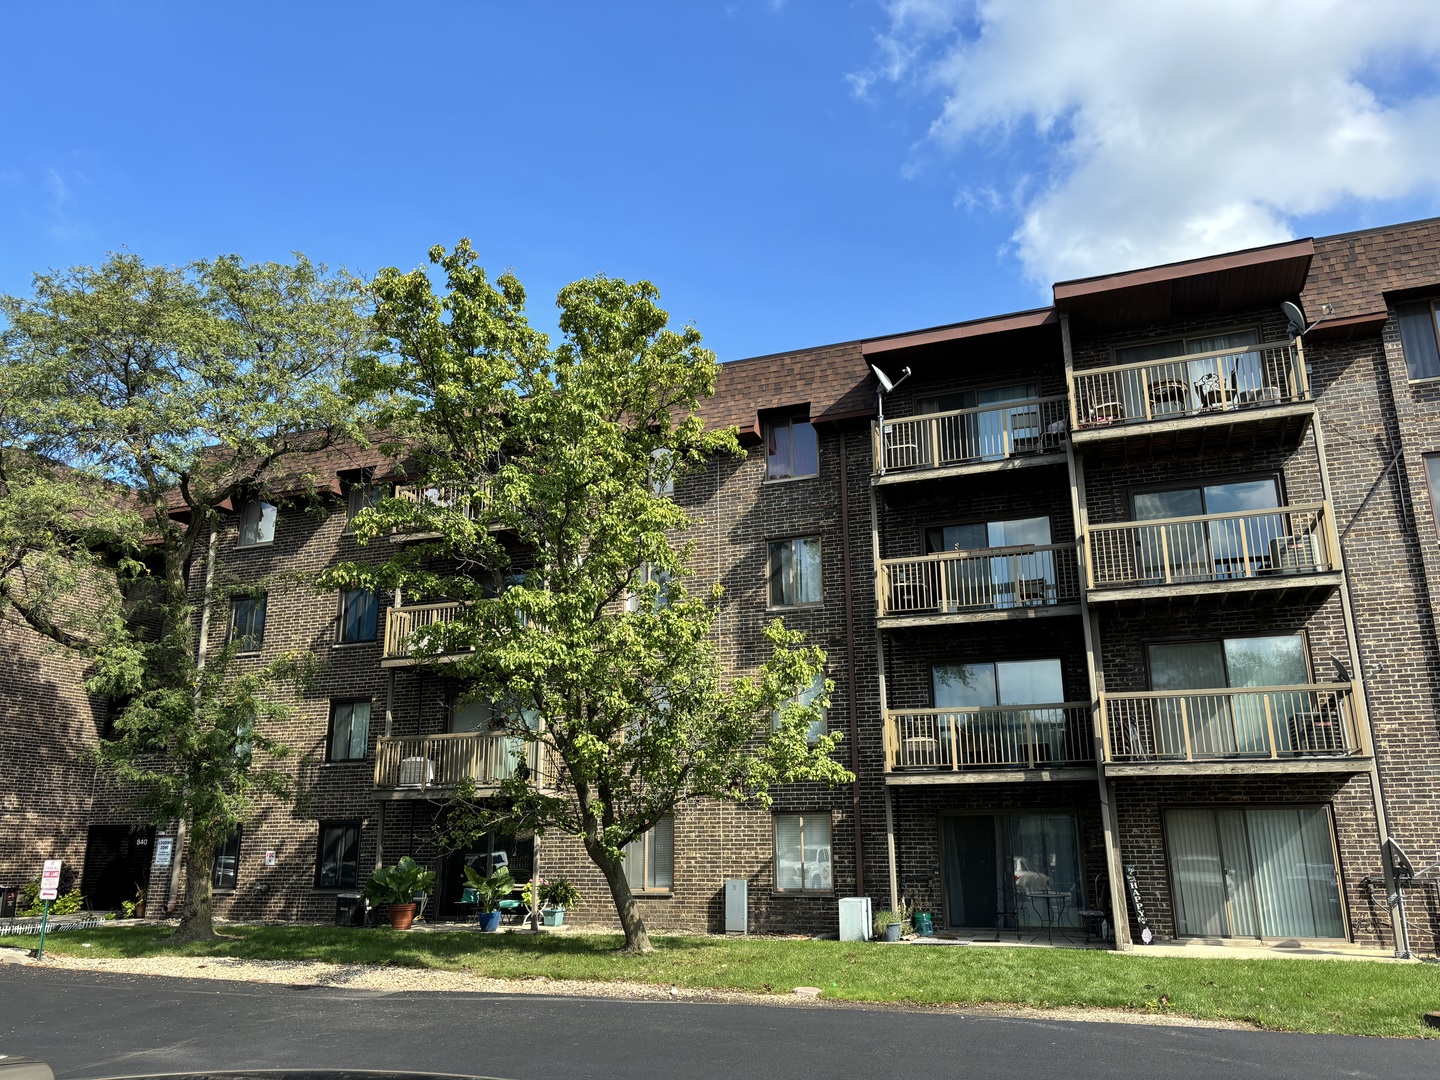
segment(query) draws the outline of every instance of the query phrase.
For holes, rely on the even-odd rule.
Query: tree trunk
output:
[[[644,922],[630,887],[622,859],[612,857],[597,843],[586,840],[587,853],[605,876],[618,915],[625,934],[625,942],[622,951],[626,953],[641,954],[653,951]]]
[[[172,936],[171,941],[214,941],[212,874],[214,867],[214,845],[202,842],[198,832],[192,831],[186,865],[186,885],[180,921]]]

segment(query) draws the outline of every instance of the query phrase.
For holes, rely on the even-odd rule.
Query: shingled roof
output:
[[[1440,217],[1425,220],[1319,238],[1315,242],[1315,254],[1302,295],[1308,319],[1317,319],[1325,303],[1333,306],[1330,315],[1309,336],[1314,337],[1336,336],[1347,329],[1357,331],[1382,325],[1387,315],[1386,294],[1416,288],[1436,286],[1440,281],[1440,266],[1434,254],[1440,247]]]

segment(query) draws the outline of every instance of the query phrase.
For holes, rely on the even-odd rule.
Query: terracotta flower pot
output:
[[[387,912],[392,928],[399,930],[406,930],[410,928],[413,922],[417,908],[416,903],[387,905]]]

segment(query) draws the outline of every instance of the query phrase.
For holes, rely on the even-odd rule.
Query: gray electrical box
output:
[[[748,933],[748,881],[744,879],[725,879],[725,932],[743,934]]]
[[[871,941],[873,922],[871,897],[845,897],[839,900],[839,940],[844,941]]]

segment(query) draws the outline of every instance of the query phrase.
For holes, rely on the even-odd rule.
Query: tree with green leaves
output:
[[[297,256],[293,263],[247,263],[233,256],[176,267],[152,266],[125,252],[100,265],[35,276],[33,296],[0,296],[0,613],[93,660],[90,688],[116,701],[114,737],[102,746],[102,760],[157,823],[179,820],[189,839],[184,907],[177,936],[212,937],[211,880],[215,848],[250,812],[257,794],[285,794],[286,777],[273,760],[285,752],[256,722],[285,713],[284,685],[305,678],[307,660],[290,655],[264,666],[234,663],[231,646],[205,654],[204,629],[224,590],[214,579],[216,533],[244,501],[304,489],[303,457],[358,432],[360,413],[339,388],[370,340],[365,285]]]
[[[725,677],[715,635],[719,585],[687,588],[689,515],[666,491],[678,479],[739,448],[734,430],[707,431],[696,408],[716,388],[717,364],[693,327],[671,330],[653,285],[598,277],[570,284],[558,294],[560,342],[555,346],[526,320],[524,289],[510,273],[489,281],[467,241],[450,251],[437,247],[429,255],[446,280],[440,294],[425,271],[384,270],[376,281],[377,325],[390,350],[361,364],[354,388],[362,400],[385,400],[379,422],[402,451],[415,455],[431,500],[386,499],[358,516],[353,529],[362,543],[397,531],[433,539],[406,545],[384,564],[344,563],[323,576],[322,588],[401,589],[408,597],[462,601],[461,616],[411,640],[411,652],[431,661],[445,656],[466,700],[490,699],[500,734],[526,749],[497,799],[461,795],[448,813],[446,835],[455,847],[491,828],[553,830],[577,837],[608,883],[629,951],[649,951],[650,941],[624,872],[624,849],[689,799],[710,798],[768,804],[771,787],[796,781],[847,782],[852,776],[831,757],[838,735],[807,744],[807,732],[828,699],[798,700],[823,668],[824,654],[776,622],[766,630],[770,656],[750,675]]]

